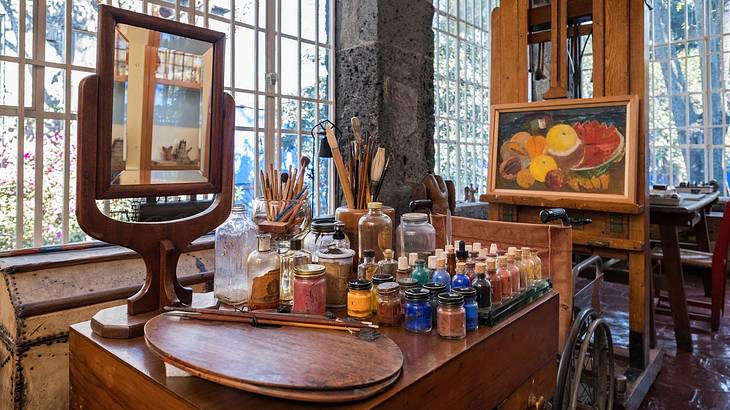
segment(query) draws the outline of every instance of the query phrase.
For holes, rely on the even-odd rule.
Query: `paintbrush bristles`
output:
[[[381,147],[378,147],[376,153],[372,162],[370,178],[372,182],[378,182],[381,178],[385,163],[385,149]]]

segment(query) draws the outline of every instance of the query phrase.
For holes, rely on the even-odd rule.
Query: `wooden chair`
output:
[[[686,249],[681,249],[680,254],[683,265],[701,268],[711,271],[711,302],[692,300],[687,300],[687,304],[691,306],[710,309],[711,313],[709,319],[713,331],[719,330],[720,319],[724,313],[724,306],[726,282],[726,274],[728,270],[728,248],[730,244],[730,201],[725,206],[723,216],[713,253]],[[657,261],[661,261],[663,257],[662,249],[658,247],[652,250],[652,257]],[[706,316],[691,314],[693,319],[708,320]],[[657,307],[657,312],[664,313],[662,308]],[[661,301],[665,297],[660,297]]]

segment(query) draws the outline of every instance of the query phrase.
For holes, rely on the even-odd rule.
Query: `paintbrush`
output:
[[[390,157],[389,156],[386,160],[380,180],[379,180],[375,190],[373,194],[373,201],[378,201],[380,191],[382,187],[384,180],[388,170],[390,161]]]
[[[386,160],[385,155],[385,148],[378,147],[373,159],[372,164],[370,170],[370,183],[372,192],[375,192],[375,190],[379,184],[383,176],[385,165]]]
[[[338,171],[338,175],[348,207],[354,210],[356,205],[351,186],[348,172],[343,162],[341,152],[340,152],[336,136],[334,132],[334,128],[329,125],[326,129],[326,135],[328,143],[330,146],[337,171]]]
[[[297,184],[296,184],[295,188],[295,192],[300,192],[303,186],[305,175],[305,171],[311,161],[308,156],[305,155],[300,158],[300,163],[299,161],[300,166]]]

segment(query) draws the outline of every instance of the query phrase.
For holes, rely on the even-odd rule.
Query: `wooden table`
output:
[[[384,333],[398,344],[404,353],[404,364],[401,378],[386,391],[367,400],[335,406],[280,400],[227,387],[193,377],[166,377],[163,362],[149,350],[142,337],[128,340],[104,339],[92,334],[88,321],[72,325],[70,333],[70,394],[71,408],[98,409],[132,408],[185,409],[202,408],[211,409],[249,408],[284,409],[336,407],[359,408],[495,408],[527,408],[528,396],[550,398],[555,385],[557,371],[556,354],[558,350],[558,294],[551,292],[495,327],[483,327],[459,341],[442,340],[434,333],[422,335],[409,333],[401,328],[381,328]]]
[[[720,192],[708,194],[698,200],[682,200],[677,206],[659,205],[650,205],[650,223],[659,226],[663,258],[662,269],[667,281],[671,311],[675,329],[677,348],[688,352],[692,352],[692,346],[688,311],[684,287],[684,283],[677,229],[679,227],[690,227],[694,229],[697,240],[698,250],[710,251],[710,244],[706,218],[706,209],[719,198]]]

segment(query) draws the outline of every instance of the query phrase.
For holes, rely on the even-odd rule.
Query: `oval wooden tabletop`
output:
[[[390,339],[382,335],[374,341],[364,341],[344,331],[316,330],[290,327],[268,328],[257,328],[248,324],[187,319],[162,314],[152,319],[145,325],[145,339],[152,350],[166,360],[209,380],[231,385],[243,384],[305,390],[345,390],[375,384],[390,379],[400,371],[403,363],[403,356],[399,347]]]

